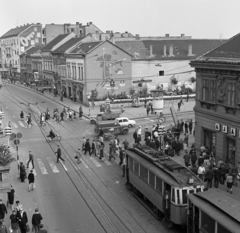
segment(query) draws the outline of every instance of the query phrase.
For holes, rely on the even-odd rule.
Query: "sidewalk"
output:
[[[60,101],[60,96],[54,97],[53,93],[49,93],[48,91],[45,91],[43,95],[41,92],[40,92],[25,86],[16,84],[12,84],[12,85],[16,85],[21,87],[27,89],[31,90],[37,93],[55,101],[63,106],[68,107],[77,112],[79,112],[80,103],[74,102],[72,101],[68,98],[64,98],[63,101],[64,102]],[[124,110],[124,117],[128,117],[130,119],[142,118],[153,117],[157,115],[151,115],[147,116],[146,109],[142,106],[138,107],[125,107]],[[178,100],[173,101],[169,100],[165,100],[167,101],[164,101],[164,107],[163,114],[166,115],[171,115],[170,108],[173,107],[177,113],[177,106]],[[83,115],[88,118],[90,117],[88,116],[94,116],[100,113],[100,107],[89,108],[89,107],[82,105]],[[185,112],[192,111],[195,105],[195,100],[191,98],[188,102],[184,101],[184,105],[182,105],[181,110],[181,112]],[[114,112],[117,109],[113,109]]]

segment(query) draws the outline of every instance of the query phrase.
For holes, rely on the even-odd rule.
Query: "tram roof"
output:
[[[171,171],[165,167],[162,163],[154,162],[152,162],[143,157],[132,150],[127,150],[126,153],[137,161],[144,166],[150,170],[160,178],[164,180],[171,185],[177,187],[182,187],[198,185],[203,185],[203,182],[200,180],[195,176],[186,168],[182,169],[178,169]],[[177,165],[182,166],[171,159],[167,160],[163,162],[168,165],[170,167],[174,167],[174,165]],[[193,178],[194,180],[193,184],[189,184],[188,182],[189,178]]]
[[[204,212],[213,218],[222,225],[234,232],[236,233],[240,233],[239,223],[240,221],[240,202],[229,194],[223,191],[218,189],[213,188],[206,191],[187,195],[188,199],[196,206]]]

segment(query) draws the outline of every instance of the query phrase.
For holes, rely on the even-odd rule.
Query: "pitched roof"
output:
[[[76,38],[72,38],[68,41],[56,49],[52,51],[53,55],[55,53],[63,53],[70,48],[82,40],[84,37],[74,37]]]
[[[70,34],[61,34],[59,35],[52,40],[46,45],[42,48],[43,53],[44,52],[47,52],[51,50],[54,46]]]
[[[143,42],[146,48],[150,50],[150,45],[152,45],[153,55],[154,55],[151,59],[171,60],[182,59],[193,59],[198,57],[209,51],[214,48],[220,45],[224,42],[216,39],[180,39],[176,40],[172,39],[173,40],[169,39],[165,40],[143,40]],[[169,46],[173,44],[173,52],[174,56],[173,57],[169,57],[169,56],[164,57],[164,45],[166,45],[167,51],[168,56],[169,54]],[[193,56],[188,56],[188,48],[191,43],[192,47],[192,52]]]
[[[145,59],[147,58],[149,53],[144,44],[142,41],[115,41],[115,45],[116,45],[128,53],[129,53],[136,59]]]
[[[11,37],[16,36],[32,25],[33,24],[27,24],[29,25],[25,25],[11,29],[6,33],[0,37],[2,38],[0,39]]]
[[[101,41],[94,41],[96,42],[91,42],[83,43],[78,46],[71,51],[70,53],[82,54],[86,54],[95,47],[101,43],[104,43]]]
[[[37,47],[32,47],[25,51],[25,54],[30,55],[35,53],[39,51],[40,51],[43,46],[35,46]]]
[[[205,58],[203,57],[209,58],[220,58],[235,59],[239,59],[240,57],[240,33],[231,38],[223,44],[207,53],[202,57]]]

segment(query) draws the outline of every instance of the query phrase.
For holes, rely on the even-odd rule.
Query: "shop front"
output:
[[[62,78],[61,83],[61,91],[63,95],[64,98],[68,97],[67,96],[67,85],[66,80],[63,80]]]
[[[73,82],[72,85],[73,89],[72,90],[73,100],[76,102],[83,103],[83,96],[84,84],[82,83],[77,82]]]

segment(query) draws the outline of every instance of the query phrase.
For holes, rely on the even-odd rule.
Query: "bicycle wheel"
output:
[[[58,141],[61,141],[61,136],[58,135],[57,138]]]

